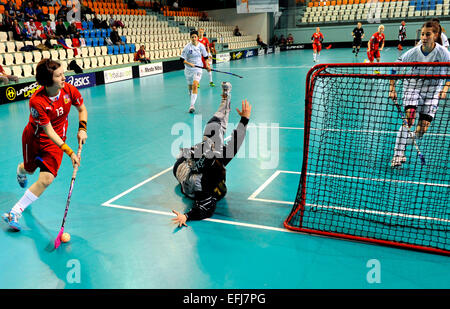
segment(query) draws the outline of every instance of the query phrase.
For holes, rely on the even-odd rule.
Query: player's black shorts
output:
[[[353,42],[353,46],[361,46],[362,41],[361,38],[354,38]]]

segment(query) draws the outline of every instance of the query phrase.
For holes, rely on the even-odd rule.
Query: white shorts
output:
[[[185,69],[185,77],[188,84],[188,85],[192,85],[194,81],[200,82],[200,81],[202,77],[202,73],[203,73],[202,69]]]
[[[421,94],[420,89],[406,89],[404,93],[403,100],[403,105],[406,109],[407,106],[412,106],[416,108],[416,113],[428,115],[434,118],[438,108],[439,100],[439,91],[434,91],[434,93],[430,95],[429,93]]]

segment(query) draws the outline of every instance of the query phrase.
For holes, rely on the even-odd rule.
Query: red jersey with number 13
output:
[[[61,138],[65,139],[68,125],[68,115],[70,111],[71,105],[80,106],[83,104],[83,99],[77,88],[66,82],[64,88],[61,89],[59,95],[52,99],[49,98],[44,87],[39,88],[30,99],[29,105],[30,109],[30,114],[28,126],[32,128],[36,135],[41,141],[49,139],[47,135],[40,128],[50,123],[55,131]]]

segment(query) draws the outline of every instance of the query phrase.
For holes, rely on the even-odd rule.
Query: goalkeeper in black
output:
[[[172,211],[177,217],[171,220],[180,227],[185,226],[187,221],[194,220],[201,220],[212,216],[216,208],[216,202],[223,198],[227,192],[226,183],[226,166],[236,155],[245,138],[247,125],[251,114],[251,106],[246,100],[242,101],[242,110],[236,109],[241,118],[228,143],[224,144],[224,135],[226,131],[230,112],[231,96],[231,91],[232,85],[228,82],[222,82],[222,98],[219,108],[207,124],[204,131],[202,142],[190,148],[182,148],[173,169],[173,173],[181,186],[182,193],[188,197],[194,200],[193,207],[187,212],[183,214],[175,210]]]

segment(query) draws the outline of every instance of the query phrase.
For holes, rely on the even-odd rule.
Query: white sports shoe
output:
[[[391,166],[392,168],[399,167],[404,163],[406,162],[406,156],[402,155],[404,156],[394,156],[391,162]]]
[[[194,113],[195,111],[195,107],[193,106],[192,105],[189,109],[189,113]]]

